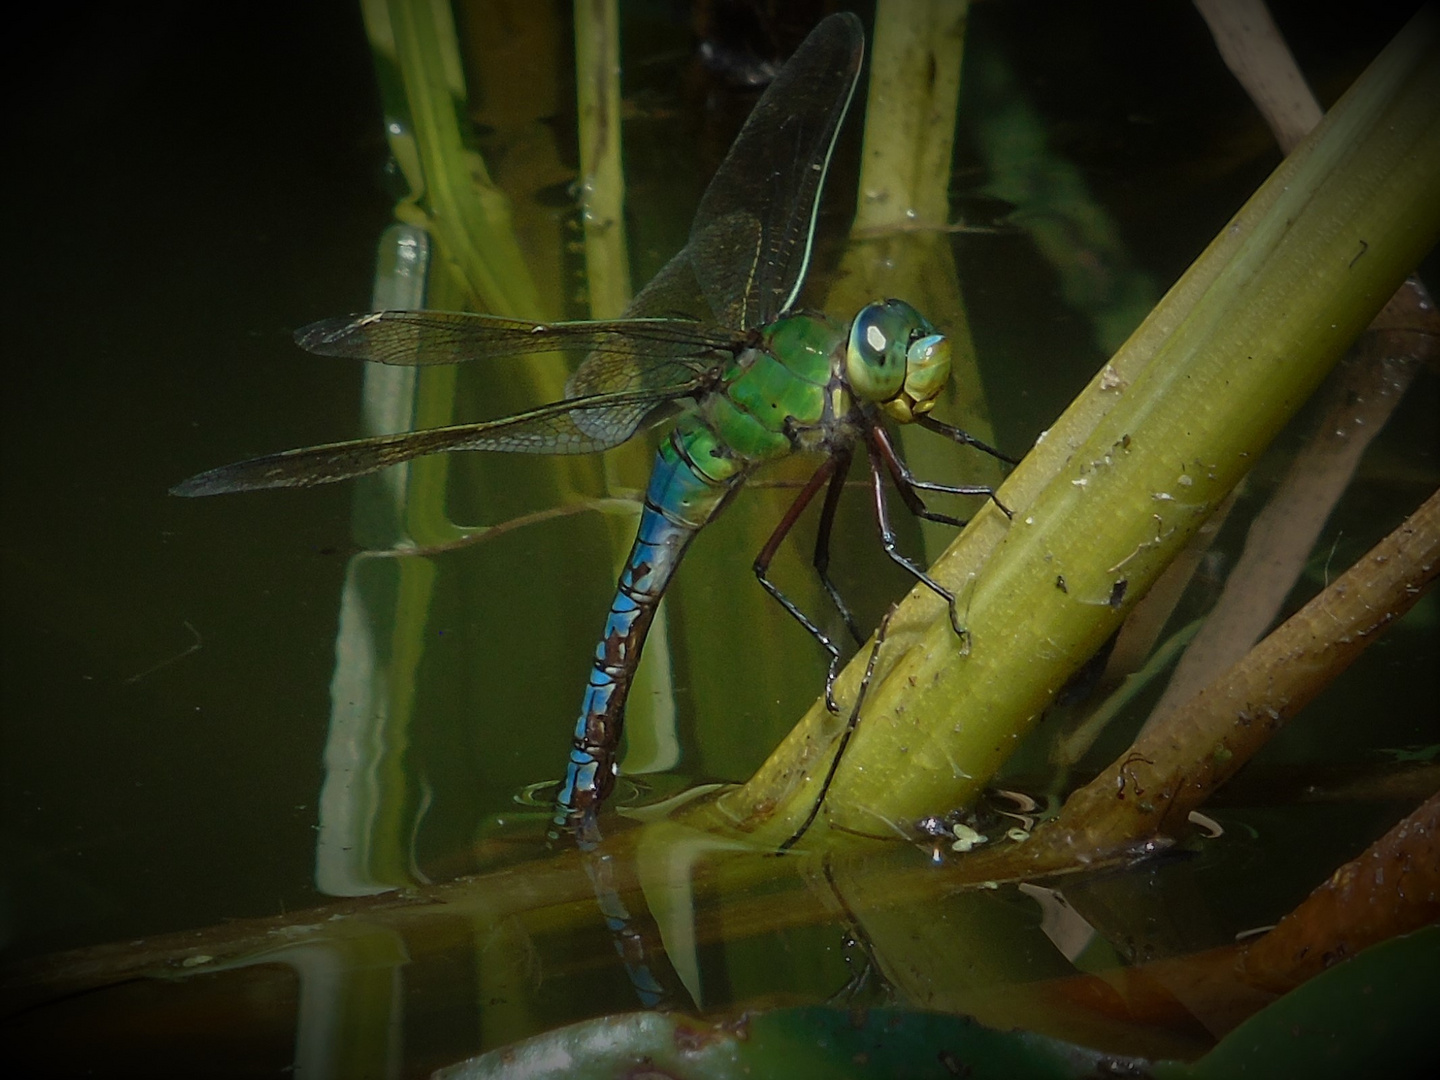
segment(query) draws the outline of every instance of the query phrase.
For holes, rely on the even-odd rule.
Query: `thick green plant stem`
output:
[[[872,688],[861,724],[826,802],[829,824],[872,837],[901,834],[916,818],[965,803],[986,783],[1075,670],[1103,643],[1158,574],[1237,482],[1440,234],[1440,18],[1426,8],[1412,20],[1317,128],[1254,195],[1045,437],[1000,492],[1014,519],[989,506],[931,571],[957,594],[966,636],[956,636],[938,597],[915,590],[891,623],[880,684]],[[841,722],[817,704],[748,785],[719,803],[720,815],[766,841],[783,839],[808,812]],[[842,706],[853,697],[857,673],[851,669],[841,684]]]

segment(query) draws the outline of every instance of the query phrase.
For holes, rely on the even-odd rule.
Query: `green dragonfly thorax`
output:
[[[910,422],[930,411],[949,378],[950,343],[908,303],[889,300],[866,305],[848,328],[823,315],[804,313],[786,315],[760,330],[755,344],[739,353],[721,376],[716,392],[703,396],[695,413],[681,419],[679,434],[695,466],[711,480],[719,483],[797,450],[826,453],[854,441],[860,430],[859,410],[876,407],[899,422]]]
[[[950,378],[950,342],[910,304],[892,299],[869,304],[859,312],[851,326],[845,357],[845,375],[851,390],[858,399],[879,404],[885,413],[901,423],[908,423],[931,411]]]
[[[844,328],[823,315],[795,314],[780,318],[759,331],[754,345],[739,352],[721,376],[719,390],[702,398],[696,411],[680,418],[680,434],[696,467],[713,481],[722,482],[766,462],[786,456],[797,448],[797,436],[805,449],[803,434],[821,426],[826,418],[826,395],[835,378],[835,357],[844,338]]]

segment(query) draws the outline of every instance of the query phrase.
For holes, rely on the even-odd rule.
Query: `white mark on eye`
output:
[[[883,352],[887,344],[884,334],[878,327],[872,325],[866,328],[865,336],[868,345],[877,352]]]

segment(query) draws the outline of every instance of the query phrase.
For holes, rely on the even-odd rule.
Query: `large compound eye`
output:
[[[922,415],[930,411],[950,380],[951,352],[949,340],[937,333],[929,333],[912,341],[907,351],[907,372],[904,387],[906,397],[911,401],[913,414]]]
[[[896,300],[880,303],[872,303],[863,308],[852,323],[846,357],[846,372],[851,390],[859,399],[872,402],[887,402],[902,390],[905,378],[907,350],[910,344],[910,332],[913,326],[894,306],[909,307]]]

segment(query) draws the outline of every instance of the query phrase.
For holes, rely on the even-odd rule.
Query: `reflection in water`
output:
[[[114,939],[115,946],[6,968],[0,1036],[57,1072],[205,1073],[219,1060],[256,1075],[293,1067],[302,1076],[412,1075],[596,1013],[634,1009],[637,982],[657,995],[671,977],[708,1009],[783,995],[821,1001],[848,983],[857,940],[873,955],[874,994],[1137,1052],[1189,1057],[1210,1045],[1226,1016],[1193,991],[1234,967],[1233,934],[1285,914],[1275,896],[1298,897],[1434,789],[1424,761],[1375,767],[1371,745],[1432,747],[1433,713],[1403,700],[1413,686],[1428,690],[1435,621],[1429,601],[1399,627],[1373,671],[1361,664],[1312,724],[1234,781],[1222,838],[1188,839],[1174,858],[1068,882],[1054,899],[1077,918],[1042,912],[1033,889],[965,881],[945,838],[942,867],[903,845],[844,859],[707,849],[677,831],[608,829],[602,862],[541,850],[545,820],[473,828],[545,769],[569,705],[536,705],[570,655],[582,666],[601,585],[581,583],[566,559],[484,554],[486,575],[514,611],[558,616],[541,650],[525,617],[502,623],[425,559],[355,558],[341,571],[315,554],[336,545],[321,510],[280,502],[180,517],[159,496],[183,466],[245,452],[267,423],[307,432],[354,415],[352,400],[318,400],[326,373],[288,358],[287,328],[345,301],[305,253],[275,250],[276,234],[340,252],[359,212],[326,219],[306,184],[308,171],[363,189],[363,163],[295,157],[294,219],[251,208],[238,182],[218,199],[201,172],[248,177],[245,139],[207,150],[245,110],[209,105],[179,146],[206,166],[192,175],[138,129],[125,134],[137,155],[96,186],[93,170],[36,184],[67,209],[28,250],[93,303],[94,319],[65,318],[19,351],[56,361],[15,372],[42,391],[15,395],[6,434],[8,506],[26,508],[8,555],[6,894],[11,946],[26,954]],[[1245,128],[1206,108],[1229,142],[1199,170],[1110,158],[1156,151],[1158,134],[1194,128],[1169,78],[1143,83],[1165,125],[1124,117],[1101,130],[1054,118],[1038,69],[1047,31],[1030,26],[1012,58],[1060,149],[1071,151],[1159,281],[1185,263],[1250,184]],[[1021,435],[1039,427],[1104,358],[1066,344],[1091,335],[1054,302],[1051,274],[1013,234],[956,241],[993,398],[1019,410],[1000,423]],[[676,659],[661,690],[704,719],[678,748],[692,774],[740,778],[817,685],[820,670],[774,626],[744,614],[716,635],[725,647]],[[1421,486],[1433,402],[1423,397],[1378,440],[1369,484],[1338,512],[1328,544],[1358,551]],[[183,245],[293,293],[265,308],[260,288],[191,298],[178,278],[215,279],[178,251],[156,251],[151,187],[157,161],[206,211]],[[687,634],[739,607],[746,565],[721,559],[756,549],[740,517],[695,556],[713,561],[674,611]],[[354,536],[365,549],[448,536],[411,536],[405,470],[393,470],[356,498]],[[405,368],[367,373],[362,407],[368,432],[408,428],[416,408]],[[412,728],[415,693],[447,698],[472,723],[478,694],[504,693],[482,731]],[[420,230],[402,224],[386,237],[401,294],[427,261]],[[135,207],[145,208],[145,274],[103,246]],[[478,627],[468,660],[445,653],[461,621],[424,616],[423,596],[467,614]],[[894,579],[839,565],[873,616],[896,591]],[[975,48],[991,47],[1011,12],[981,5],[972,20]],[[331,676],[321,809],[311,818],[325,673]],[[222,346],[247,365],[275,363],[262,381],[230,384]],[[234,430],[196,402],[233,384]],[[1390,706],[1357,731],[1354,707],[1382,684]],[[153,666],[187,644],[177,628],[191,625],[205,647]],[[553,604],[524,578],[540,573],[561,582]],[[102,198],[92,234],[64,231]],[[557,549],[603,549],[602,527]],[[66,153],[109,154],[113,143],[76,140]],[[410,646],[460,677],[435,681]],[[163,379],[148,379],[144,360],[169,350]],[[1145,56],[1106,69],[1143,81]],[[858,516],[847,552],[863,550],[870,525]],[[287,258],[317,278],[302,285],[282,276]],[[147,291],[164,283],[165,334]],[[193,210],[179,198],[167,210],[177,231]],[[185,78],[186,96],[210,93],[212,80]],[[318,33],[305,64],[330,62]],[[473,493],[477,503],[508,497],[496,484]],[[154,101],[124,112],[164,120]],[[341,901],[316,903],[310,879]],[[1165,63],[1192,69],[1179,44]],[[1251,500],[1279,464],[1257,471]],[[103,501],[76,500],[78,478]],[[1158,177],[1184,172],[1181,194]],[[204,418],[204,449],[188,430]]]

